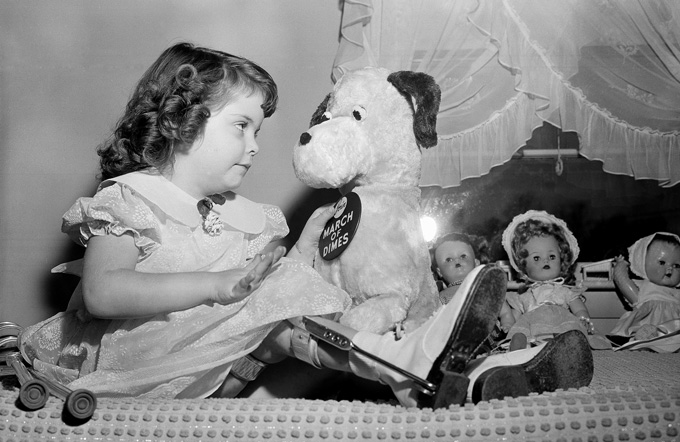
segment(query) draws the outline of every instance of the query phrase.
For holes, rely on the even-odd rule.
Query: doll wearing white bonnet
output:
[[[680,236],[666,232],[657,232],[639,239],[628,250],[631,272],[641,279],[628,282],[637,285],[637,302],[631,303],[632,310],[624,313],[610,333],[613,336],[631,337],[635,340],[644,340],[648,338],[670,333],[680,330],[680,283],[674,287],[663,286],[650,281],[646,271],[646,267],[649,248],[653,241],[660,236],[674,240],[680,245]],[[680,349],[680,336],[676,335],[661,339],[656,338],[654,343],[646,344],[646,347],[659,352],[673,352]]]
[[[592,349],[610,348],[610,344],[603,336],[594,334],[594,329],[586,310],[578,316],[572,312],[572,305],[577,299],[584,302],[583,287],[567,285],[573,280],[573,269],[580,252],[577,240],[564,221],[544,211],[530,210],[522,214],[515,216],[502,235],[502,243],[512,267],[518,272],[528,285],[525,291],[509,292],[506,298],[508,304],[518,316],[515,322],[508,330],[507,338],[511,338],[516,334],[520,333],[526,336],[530,342],[550,339],[555,335],[574,329],[578,329],[587,335]],[[524,245],[517,242],[518,227],[530,220],[557,227],[552,235],[556,236],[560,234],[570,251],[560,253],[562,262],[559,277],[548,281],[533,281],[527,274],[518,256]]]
[[[652,242],[657,236],[662,235],[674,238],[680,243],[680,236],[666,232],[656,232],[656,233],[649,235],[638,240],[631,246],[628,249],[630,266],[630,270],[639,277],[646,280],[649,279],[645,271],[647,252],[649,247]]]
[[[502,245],[509,259],[511,265],[520,275],[525,276],[524,272],[520,267],[516,260],[515,253],[519,251],[513,251],[512,243],[516,233],[517,227],[521,224],[529,220],[534,220],[542,222],[546,224],[553,224],[560,227],[572,253],[572,259],[569,263],[570,267],[578,258],[580,251],[577,240],[564,221],[544,211],[530,210],[522,214],[515,216],[503,233],[502,238]]]

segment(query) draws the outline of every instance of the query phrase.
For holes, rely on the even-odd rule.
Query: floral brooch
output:
[[[197,208],[203,219],[202,226],[203,230],[210,236],[219,236],[223,230],[224,224],[218,215],[213,210],[214,204],[223,205],[227,198],[219,194],[215,194],[200,200],[197,204]]]

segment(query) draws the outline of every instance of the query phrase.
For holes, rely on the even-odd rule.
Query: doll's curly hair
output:
[[[518,267],[522,274],[526,274],[526,267],[528,255],[528,251],[524,248],[528,241],[536,237],[553,236],[556,240],[560,250],[560,257],[561,261],[560,276],[565,278],[565,284],[573,284],[575,280],[575,270],[576,264],[573,252],[570,247],[563,229],[558,225],[551,223],[547,223],[534,219],[529,219],[517,225],[511,244],[511,249]]]
[[[189,43],[179,43],[165,50],[144,74],[138,83],[126,107],[124,114],[118,122],[110,139],[98,146],[97,152],[100,157],[101,180],[152,167],[162,169],[171,165],[176,151],[193,143],[201,133],[211,112],[218,111],[237,97],[259,92],[264,100],[262,107],[266,118],[275,112],[278,100],[277,86],[271,76],[262,68],[249,60],[220,51],[195,46]]]

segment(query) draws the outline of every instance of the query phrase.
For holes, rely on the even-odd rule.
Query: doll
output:
[[[610,335],[627,337],[637,341],[650,339],[680,330],[680,237],[672,233],[658,232],[638,240],[628,249],[630,264],[621,256],[615,259],[613,278],[616,286],[632,309],[622,315]],[[658,341],[651,348],[660,352],[675,351],[680,347],[680,338],[675,336],[672,345],[660,346]],[[642,280],[633,281],[629,275],[628,268]]]
[[[503,233],[502,244],[509,258],[510,263],[520,276],[524,283],[517,292],[508,292],[505,304],[501,312],[501,325],[510,340],[510,351],[526,347],[528,343],[536,343],[551,339],[555,335],[574,329],[580,330],[587,335],[593,348],[609,348],[610,345],[603,336],[594,337],[595,330],[583,297],[584,288],[573,285],[575,281],[574,270],[579,251],[577,240],[564,221],[544,211],[531,210],[515,217]]]
[[[489,263],[485,253],[489,246],[484,239],[461,233],[450,233],[438,239],[430,250],[432,269],[439,291],[439,298],[443,304],[447,304],[456,293],[464,278],[477,266]]]
[[[487,241],[484,237],[455,232],[444,235],[438,239],[430,249],[430,253],[432,265],[432,271],[436,281],[439,292],[439,298],[443,305],[451,302],[457,294],[464,278],[478,266],[488,264],[490,260],[488,253],[489,246]],[[497,342],[502,334],[500,323],[497,319],[494,329],[479,348],[484,352],[490,352],[497,346]]]

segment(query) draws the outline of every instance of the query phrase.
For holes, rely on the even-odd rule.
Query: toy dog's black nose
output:
[[[312,136],[307,132],[305,132],[301,134],[299,141],[300,145],[305,145],[311,141]]]

